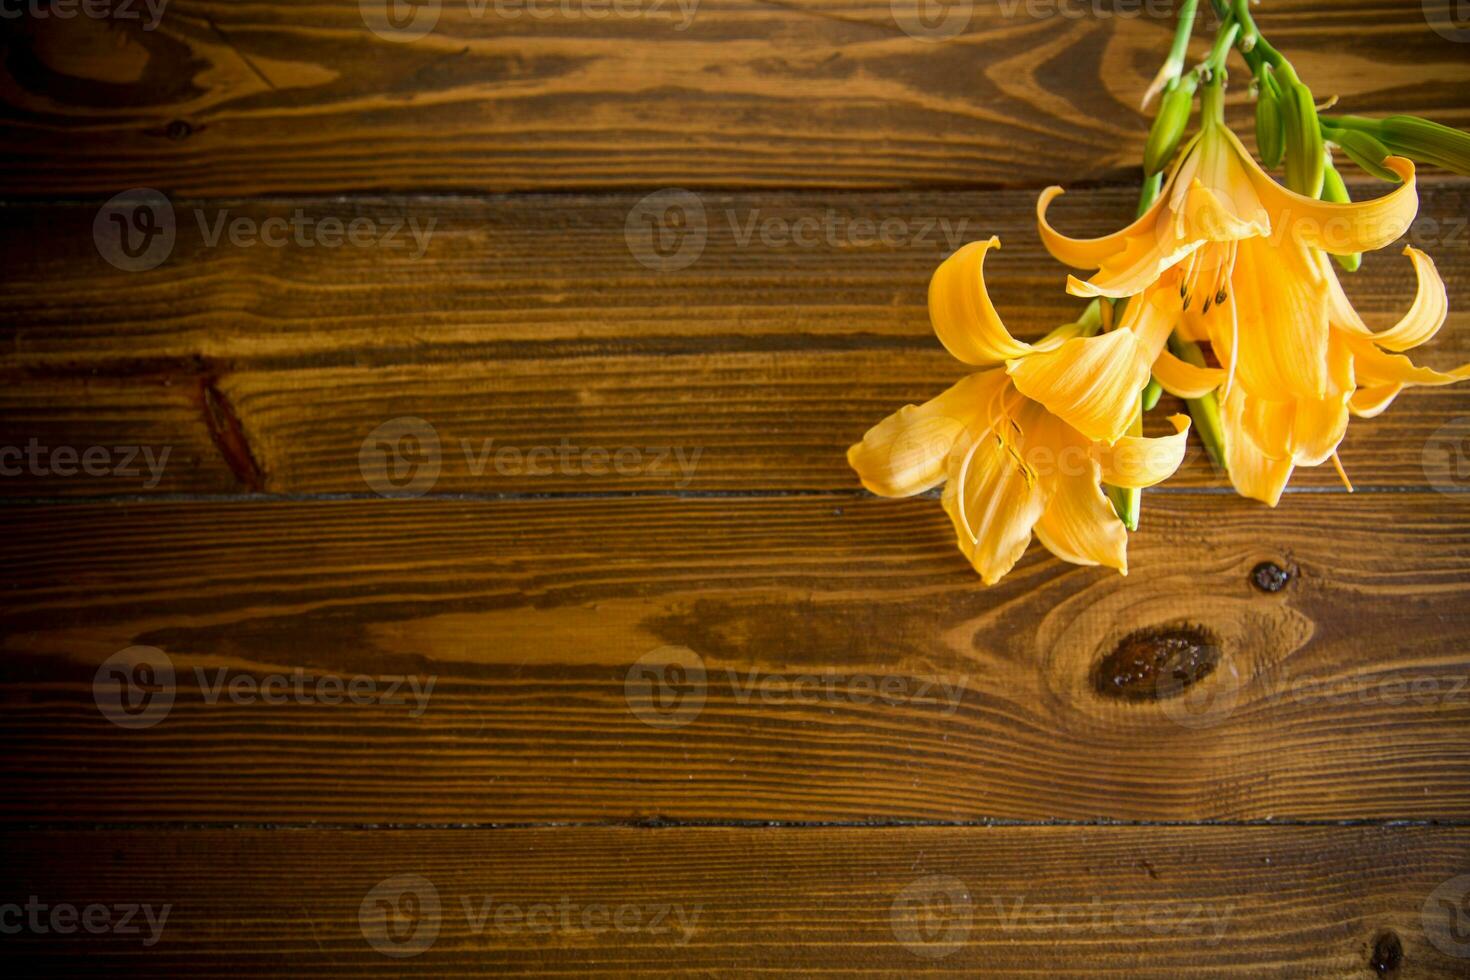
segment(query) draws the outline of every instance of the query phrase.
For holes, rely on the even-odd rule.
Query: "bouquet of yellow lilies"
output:
[[[987,585],[1007,574],[1035,536],[1065,561],[1127,570],[1127,531],[1137,529],[1140,490],[1172,476],[1184,457],[1190,417],[1170,416],[1176,434],[1145,439],[1141,419],[1165,390],[1184,399],[1205,447],[1241,494],[1275,507],[1295,467],[1332,463],[1347,484],[1337,452],[1351,414],[1368,419],[1383,411],[1406,385],[1442,385],[1470,376],[1470,365],[1446,373],[1417,366],[1402,354],[1435,336],[1447,316],[1446,290],[1428,254],[1404,248],[1417,273],[1417,296],[1399,323],[1374,333],[1354,311],[1332,265],[1354,272],[1362,252],[1385,248],[1405,233],[1418,210],[1414,160],[1470,174],[1470,135],[1411,116],[1326,118],[1288,60],[1263,38],[1244,0],[1213,0],[1220,24],[1208,57],[1189,73],[1183,70],[1198,0],[1185,0],[1170,55],[1143,100],[1162,97],[1144,156],[1145,181],[1137,220],[1114,234],[1084,241],[1054,231],[1045,213],[1062,188],[1044,190],[1036,208],[1041,241],[1058,261],[1093,274],[1067,278],[1067,292],[1092,301],[1080,318],[1029,344],[1012,337],[989,299],[982,268],[997,239],[965,245],[936,269],[927,294],[931,323],[948,352],[978,370],[922,406],[906,406],[874,426],[847,455],[866,488],[883,496],[909,496],[945,484],[942,500],[964,552]],[[1251,73],[1261,166],[1224,122],[1226,58],[1237,51]],[[1353,204],[1333,161],[1334,149],[1397,188],[1374,200]],[[1284,163],[1284,186],[1267,172]],[[1197,102],[1199,125],[1185,141]]]

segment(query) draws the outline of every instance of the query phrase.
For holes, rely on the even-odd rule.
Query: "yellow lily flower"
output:
[[[1410,245],[1404,251],[1414,265],[1418,279],[1417,295],[1408,312],[1392,327],[1375,333],[1366,326],[1351,305],[1329,261],[1319,252],[1313,257],[1327,293],[1328,341],[1328,378],[1323,399],[1272,399],[1255,397],[1241,384],[1228,391],[1222,401],[1222,427],[1226,442],[1227,467],[1237,491],[1275,507],[1296,465],[1318,465],[1331,457],[1347,482],[1335,454],[1347,427],[1349,414],[1368,419],[1382,413],[1404,387],[1447,384],[1470,377],[1470,364],[1445,372],[1415,365],[1403,352],[1428,342],[1444,324],[1449,309],[1445,287],[1430,257]]]
[[[1060,328],[1034,345],[1014,339],[991,304],[982,276],[984,257],[997,240],[969,244],[939,266],[930,284],[930,319],[943,345],[962,361],[987,368],[965,378],[922,406],[907,405],[872,428],[848,453],[849,462],[870,492],[889,497],[912,496],[947,482],[942,504],[953,521],[960,547],[987,585],[995,583],[1016,564],[1034,534],[1058,557],[1077,564],[1110,566],[1126,574],[1126,530],[1099,484],[1143,488],[1171,476],[1183,459],[1189,422],[1186,416],[1172,416],[1176,434],[1158,439],[1127,435],[1154,354],[1166,338],[1171,318],[1144,303],[1133,304],[1115,331],[1086,337],[1089,325],[1081,321]]]
[[[1034,345],[1016,340],[1005,327],[988,294],[983,277],[985,256],[1000,243],[994,238],[964,246],[941,264],[930,281],[929,308],[932,327],[948,351],[964,363],[978,367],[1004,367],[1019,392],[1036,401],[1092,440],[1112,444],[1126,433],[1135,413],[1138,394],[1149,380],[1151,368],[1162,352],[1177,315],[1180,303],[1157,298],[1150,302],[1130,303],[1116,330],[1093,336],[1081,336],[1081,323],[1060,329]]]
[[[1401,177],[1402,185],[1379,199],[1356,203],[1328,203],[1293,193],[1264,172],[1223,122],[1210,120],[1185,149],[1154,205],[1130,226],[1103,238],[1079,241],[1060,234],[1047,223],[1046,210],[1062,188],[1050,187],[1038,199],[1038,222],[1043,241],[1054,256],[1070,266],[1098,270],[1088,281],[1069,276],[1068,291],[1078,296],[1154,296],[1177,289],[1181,298],[1178,328],[1186,339],[1210,342],[1221,368],[1193,367],[1164,351],[1154,366],[1154,376],[1170,393],[1194,399],[1220,387],[1228,469],[1239,492],[1274,505],[1295,466],[1333,461],[1351,414],[1376,414],[1407,384],[1446,384],[1466,376],[1465,369],[1444,373],[1418,367],[1396,353],[1429,339],[1445,319],[1444,286],[1427,255],[1407,248],[1419,277],[1419,293],[1408,315],[1396,327],[1375,336],[1363,323],[1344,294],[1326,253],[1349,254],[1383,248],[1406,232],[1418,209],[1414,167],[1406,158],[1390,157],[1383,164]]]

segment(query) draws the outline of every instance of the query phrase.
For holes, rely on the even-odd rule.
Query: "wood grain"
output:
[[[1298,495],[1274,511],[1223,495],[1153,495],[1131,546],[1131,575],[1061,564],[1036,546],[997,588],[983,589],[962,561],[938,502],[837,498],[147,503],[25,508],[6,542],[0,732],[7,745],[3,819],[77,824],[160,820],[505,823],[587,820],[852,821],[1025,819],[1464,819],[1470,815],[1470,654],[1470,494]],[[1156,672],[1143,700],[1102,696],[1096,664],[1138,629],[1184,626],[1218,662],[1193,686]],[[176,669],[175,701],[152,728],[120,729],[99,711],[98,666],[135,643],[160,649]],[[314,678],[415,677],[426,699],[377,681],[354,703]],[[1285,589],[1268,594],[1251,583],[1259,563],[1272,561],[1292,576]],[[276,704],[248,689],[274,675]],[[299,668],[308,694],[283,691]],[[664,666],[671,645],[686,674]]]
[[[141,20],[59,19],[6,21],[6,54],[0,79],[7,164],[0,176],[0,195],[105,196],[136,186],[200,195],[440,189],[490,191],[632,187],[803,187],[1026,186],[1133,177],[1148,125],[1137,104],[1168,43],[1174,5],[1149,4],[1161,16],[1136,16],[1141,4],[1090,5],[1072,0],[964,4],[965,32],[940,44],[904,33],[889,0],[701,0],[686,18],[674,0],[642,0],[631,5],[649,16],[588,17],[583,3],[542,4],[539,18],[522,12],[522,4],[442,3],[434,32],[409,44],[383,38],[368,29],[357,2],[173,0],[154,31]],[[1345,112],[1412,112],[1460,127],[1470,122],[1462,95],[1470,70],[1459,46],[1431,31],[1418,3],[1358,0],[1325,8],[1314,0],[1279,0],[1260,13],[1261,26],[1290,56],[1321,98],[1339,94]],[[1237,105],[1233,121],[1248,134],[1246,107]]]
[[[0,336],[9,348],[0,391],[0,446],[145,444],[176,459],[157,483],[26,469],[0,480],[0,495],[38,496],[165,492],[367,493],[360,453],[377,426],[406,415],[426,420],[440,439],[438,493],[853,490],[844,449],[897,406],[929,398],[964,373],[933,338],[923,303],[932,268],[957,243],[998,233],[1005,246],[987,265],[994,296],[1018,335],[1032,336],[1076,316],[1081,304],[1062,293],[1066,270],[1043,253],[1034,228],[1035,194],[930,192],[898,194],[704,194],[707,236],[696,262],[677,270],[641,265],[624,234],[638,195],[177,202],[174,253],[156,269],[128,273],[104,262],[93,239],[93,206],[10,206],[0,231],[0,250],[15,275],[0,302]],[[1354,422],[1342,454],[1350,473],[1362,488],[1426,486],[1424,449],[1446,423],[1470,416],[1470,388],[1412,390],[1380,419]],[[1406,239],[1431,251],[1448,286],[1453,313],[1442,335],[1420,356],[1441,368],[1470,361],[1470,198],[1465,181],[1425,187],[1421,217]],[[223,221],[252,229],[299,214],[307,222],[365,222],[366,246],[208,244]],[[1346,282],[1360,309],[1374,325],[1390,323],[1405,309],[1414,289],[1408,261],[1386,249]],[[1132,210],[1123,188],[1070,193],[1056,205],[1055,222],[1079,235],[1104,233]],[[1224,487],[1223,477],[1198,453],[1171,486]],[[564,445],[595,453],[588,465],[547,467],[546,450],[562,458]],[[1298,474],[1299,487],[1336,487],[1330,467]],[[426,232],[421,256],[409,228]]]
[[[1470,868],[1470,833],[1461,828],[997,827],[859,829],[587,828],[409,831],[23,832],[0,841],[12,894],[54,904],[147,905],[163,921],[157,939],[140,912],[140,934],[7,935],[7,945],[37,976],[78,972],[162,976],[552,975],[749,977],[754,976],[1348,977],[1447,978],[1464,976],[1445,907],[1430,898]]]

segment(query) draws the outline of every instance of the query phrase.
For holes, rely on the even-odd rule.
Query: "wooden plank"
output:
[[[0,387],[0,485],[6,495],[45,494],[116,494],[163,493],[185,489],[196,492],[225,493],[243,489],[247,474],[232,472],[221,447],[229,446],[228,427],[219,422],[220,393],[204,374],[190,381],[171,375],[137,375],[127,378],[73,378],[63,382]]]
[[[1030,186],[1131,176],[1140,158],[1148,121],[1136,104],[1169,45],[1174,5],[1125,3],[1099,11],[1082,3],[962,3],[945,14],[964,19],[964,33],[940,44],[900,28],[903,5],[883,0],[803,0],[779,4],[737,0],[638,0],[618,5],[641,16],[589,16],[581,4],[497,4],[427,3],[438,15],[431,34],[407,44],[369,31],[359,3],[173,0],[153,31],[142,20],[26,19],[8,37],[2,133],[8,154],[0,194],[108,195],[137,185],[206,196],[381,189],[509,190],[679,186]],[[1458,45],[1431,30],[1419,5],[1360,0],[1326,9],[1312,0],[1280,0],[1261,13],[1261,23],[1323,97],[1339,94],[1346,112],[1416,112],[1455,126],[1470,123],[1462,94],[1470,69]],[[1250,132],[1243,106],[1232,117]]]
[[[837,498],[470,501],[167,502],[28,508],[11,524],[2,573],[6,628],[0,671],[0,736],[8,746],[1,816],[9,821],[516,822],[642,819],[840,821],[1027,819],[1464,819],[1470,815],[1470,584],[1470,494],[1298,495],[1274,512],[1224,494],[1152,495],[1131,548],[1131,575],[1062,565],[1036,546],[997,588],[983,589],[958,554],[937,502]],[[129,679],[148,728],[114,726],[119,671]],[[1252,584],[1265,561],[1291,574],[1274,594]],[[158,649],[153,680],[135,669],[134,644]],[[361,674],[359,697],[340,689]]]
[[[146,973],[151,976],[353,976],[390,971],[395,975],[839,976],[1276,977],[1387,975],[1408,979],[1464,976],[1466,948],[1449,918],[1466,885],[1470,835],[1464,828],[1221,827],[768,828],[563,828],[479,830],[22,832],[0,840],[13,896],[47,906],[6,943],[38,975]],[[51,932],[50,916],[72,906],[105,906],[109,925],[94,911],[97,934]],[[118,934],[113,926],[128,906],[139,906],[136,933]]]
[[[177,203],[174,253],[157,269],[129,272],[106,263],[93,240],[94,207],[7,207],[0,247],[16,276],[0,302],[0,334],[8,341],[0,445],[65,444],[84,449],[123,435],[197,463],[167,468],[158,492],[370,492],[359,464],[364,444],[379,425],[404,416],[425,419],[441,441],[436,492],[487,493],[856,488],[842,454],[870,425],[906,402],[927,399],[963,373],[932,336],[923,303],[928,276],[954,243],[997,233],[1006,246],[989,264],[994,294],[1018,333],[1029,337],[1075,316],[1081,305],[1062,293],[1065,270],[1044,254],[1035,233],[1033,193],[702,195],[709,234],[697,262],[674,271],[641,265],[624,234],[638,196]],[[1448,421],[1470,415],[1469,388],[1411,391],[1382,419],[1353,423],[1343,456],[1356,482],[1364,486],[1424,486],[1424,447]],[[1470,362],[1470,238],[1464,220],[1470,183],[1426,187],[1421,218],[1407,238],[1434,254],[1451,293],[1452,320],[1425,356],[1436,367]],[[209,245],[221,222],[257,229],[299,213],[309,222],[363,223],[366,246]],[[1399,255],[1378,254],[1347,282],[1361,310],[1375,325],[1392,322],[1413,295],[1409,263]],[[1131,211],[1128,189],[1070,194],[1057,204],[1057,223],[1080,234],[1102,233]],[[0,481],[0,495],[116,494],[118,480],[26,471]],[[1224,482],[1199,455],[1174,485],[1219,487]],[[589,466],[546,468],[544,451],[563,457],[562,442],[595,452]],[[1335,486],[1333,474],[1321,468],[1298,477],[1302,486]],[[596,463],[623,450],[624,465]],[[888,242],[873,241],[888,220]]]

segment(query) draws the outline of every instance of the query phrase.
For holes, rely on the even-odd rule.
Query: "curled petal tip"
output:
[[[1074,275],[1069,275],[1067,281],[1067,292],[1071,295],[1081,297],[1095,297],[1100,295],[1092,285],[1080,279]]]

